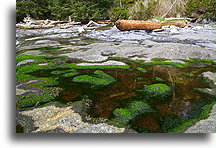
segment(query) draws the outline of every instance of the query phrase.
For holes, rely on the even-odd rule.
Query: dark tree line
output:
[[[151,16],[155,13],[152,12],[155,11],[155,3],[157,3],[161,0],[147,0],[149,5],[148,7],[144,7],[138,12],[133,16],[137,16],[135,18],[129,15],[128,10],[132,6],[136,3],[142,1],[146,0],[17,0],[16,7],[16,21],[18,22],[22,21],[25,16],[29,15],[36,19],[41,19],[64,20],[68,20],[68,16],[71,16],[72,20],[76,21],[87,20],[93,20],[110,19],[114,21],[118,19],[126,19],[130,18],[137,19],[147,19],[153,17],[161,17],[159,16]],[[213,20],[215,19],[215,12],[216,12],[215,8],[216,0],[188,0],[185,6],[186,13],[189,17],[193,15],[198,18],[207,18]]]
[[[69,15],[74,20],[98,19],[108,19],[109,16],[108,11],[112,5],[113,4],[113,0],[17,0],[16,7],[16,16],[17,22],[18,22],[22,21],[25,16],[29,15],[34,18],[37,19],[47,19],[47,18],[55,20],[67,20]]]

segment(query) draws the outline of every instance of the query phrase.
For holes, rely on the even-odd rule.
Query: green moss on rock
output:
[[[131,120],[132,120],[137,116],[142,114],[146,114],[150,113],[155,112],[146,102],[142,101],[132,101],[132,102],[128,104],[126,108],[118,108],[114,110],[113,115],[115,116],[114,120],[125,124],[126,123],[130,121]]]
[[[156,82],[160,82],[161,83],[165,82],[165,80],[158,77],[154,77],[153,80]]]
[[[113,77],[108,75],[102,71],[98,70],[94,72],[94,76],[84,75],[78,76],[74,78],[73,77],[73,82],[86,83],[91,84],[92,89],[93,88],[96,88],[109,85],[110,84],[116,81]]]
[[[165,101],[172,93],[173,88],[164,84],[160,84],[160,83],[158,84],[146,85],[141,89],[137,90],[137,91],[143,99],[149,100],[150,102],[161,101]]]
[[[52,101],[55,99],[55,96],[52,96],[50,93],[51,89],[47,89],[41,94],[32,94],[25,97],[24,99],[17,101],[16,105],[17,109],[21,109],[29,107],[31,107],[35,106],[35,107],[42,104]]]
[[[119,108],[115,109],[113,113],[115,117],[115,121],[116,120],[122,123],[126,123],[130,121],[130,120],[134,118],[134,117],[133,113],[128,109]]]
[[[43,58],[45,57],[39,56],[17,56],[16,59],[16,64],[17,64],[22,61],[29,59],[35,60],[35,63],[47,61]]]
[[[67,70],[60,70],[52,71],[51,74],[56,75],[64,74],[70,72],[76,72],[76,70],[74,69],[71,69]]]
[[[150,60],[154,61],[159,62],[167,61],[169,59],[159,58],[153,58]]]
[[[146,70],[145,69],[141,67],[138,67],[135,69],[142,73],[146,73],[148,71]]]
[[[171,65],[176,67],[177,68],[185,68],[189,65],[186,63],[187,64],[180,63],[166,62],[159,62],[155,61],[155,62],[144,63],[140,63],[140,64],[152,66],[150,65]]]
[[[67,68],[82,69],[130,69],[130,66],[128,65],[96,65],[86,66],[76,65],[79,63],[72,63],[70,64],[60,65],[59,68]]]
[[[192,73],[183,73],[184,76],[190,77],[194,77],[195,75]]]
[[[78,72],[69,72],[71,73],[67,73],[62,76],[64,77],[71,77],[75,76],[79,74]]]

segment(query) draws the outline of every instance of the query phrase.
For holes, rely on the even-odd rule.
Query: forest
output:
[[[161,18],[166,17],[188,17],[206,19],[213,21],[215,21],[215,6],[216,0],[16,0],[16,22],[22,21],[24,17],[28,15],[36,19],[68,20],[69,15],[74,21],[97,20],[108,20],[115,21],[119,19],[137,19],[146,20],[155,17]]]

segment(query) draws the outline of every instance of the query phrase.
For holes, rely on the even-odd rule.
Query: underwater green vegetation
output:
[[[142,73],[146,73],[147,72],[144,68],[140,67],[137,67],[136,70],[140,71]]]
[[[16,64],[18,64],[20,62],[28,59],[35,60],[35,63],[42,62],[46,61],[44,57],[40,56],[17,56],[16,59]]]
[[[195,75],[192,73],[183,73],[183,75],[190,77],[194,77]]]
[[[167,84],[162,84],[158,83],[160,84],[145,85],[140,89],[136,90],[138,94],[140,94],[142,98],[151,102],[162,101],[164,101],[172,94],[173,88],[169,86],[165,85]]]
[[[16,80],[17,84],[21,84],[25,83],[20,89],[35,90],[35,92],[31,92],[17,97],[16,105],[17,110],[21,110],[40,107],[57,102],[63,106],[84,100],[91,100],[92,104],[89,108],[82,111],[83,106],[81,103],[78,111],[85,115],[89,115],[94,118],[103,117],[108,119],[106,123],[120,127],[130,128],[138,132],[147,132],[174,133],[184,131],[187,127],[200,120],[207,118],[212,106],[215,104],[215,99],[194,90],[194,88],[202,88],[204,85],[199,77],[202,72],[207,71],[215,72],[215,65],[210,65],[198,68],[188,67],[189,63],[195,63],[196,60],[185,61],[186,63],[181,65],[180,63],[171,64],[167,63],[164,59],[156,59],[150,64],[143,61],[138,61],[122,58],[117,59],[128,64],[126,65],[114,65],[84,66],[76,65],[81,62],[74,61],[64,57],[60,57],[50,58],[38,56],[17,56],[17,63],[30,58],[36,61],[30,65],[22,65],[16,66]],[[185,109],[184,103],[189,100],[192,105],[188,107],[188,111],[183,117],[182,113]],[[26,83],[33,80],[37,81],[33,83]],[[57,63],[64,61],[61,65]],[[208,63],[213,64],[209,61]]]
[[[52,71],[51,74],[56,75],[64,74],[70,72],[70,73],[75,72],[76,72],[76,69],[70,69],[68,70],[60,70]]]
[[[115,116],[113,120],[117,122],[119,122],[125,124],[131,120],[132,120],[137,116],[141,114],[146,114],[150,113],[155,112],[146,102],[142,101],[132,101],[131,104],[130,102],[126,108],[118,108],[113,111],[113,115]]]
[[[108,75],[102,71],[98,70],[94,72],[94,76],[84,75],[78,76],[74,78],[73,77],[73,82],[86,83],[91,84],[91,88],[96,88],[109,85],[117,80],[114,79],[114,78]]]
[[[72,64],[67,64],[59,66],[59,67],[63,68],[67,68],[82,69],[130,69],[130,66],[128,65],[98,65],[84,66],[76,65],[80,63],[70,63]]]
[[[42,90],[45,91],[41,94],[37,94],[39,95],[33,94],[29,95],[26,97],[17,101],[17,106],[16,104],[17,109],[23,109],[27,107],[31,107],[34,106],[36,107],[40,105],[41,104],[49,102],[55,100],[55,96],[51,96],[50,93],[51,89],[48,89],[44,90],[46,89]]]
[[[78,75],[78,72],[71,72],[64,74],[63,77],[72,77]]]
[[[157,83],[159,83],[157,82],[162,83],[166,81],[158,77],[154,77],[153,80]]]

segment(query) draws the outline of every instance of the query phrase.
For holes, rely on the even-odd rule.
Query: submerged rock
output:
[[[98,70],[97,69],[94,73],[94,76],[84,75],[78,76],[74,78],[73,77],[73,82],[84,83],[86,83],[91,84],[91,88],[97,89],[103,87],[103,86],[107,86],[116,81],[115,78],[114,78],[111,76],[107,74],[102,71]]]
[[[144,85],[142,89],[137,90],[138,94],[140,94],[141,97],[145,100],[147,100],[151,102],[163,101],[167,100],[170,95],[171,95],[173,88],[167,85],[158,83],[159,84],[145,85]]]
[[[216,87],[216,73],[215,73],[208,71],[209,72],[204,72],[202,73],[202,77],[209,86],[209,87],[214,88]]]
[[[185,132],[186,133],[216,133],[216,105],[214,105],[210,114],[208,118],[200,121],[198,122],[194,125],[188,128]]]
[[[201,76],[206,84],[209,85],[207,86],[211,88],[196,88],[196,90],[202,93],[207,94],[211,96],[216,96],[216,88],[215,90],[216,86],[216,73],[214,73],[209,71],[207,72],[203,72],[201,75]]]

